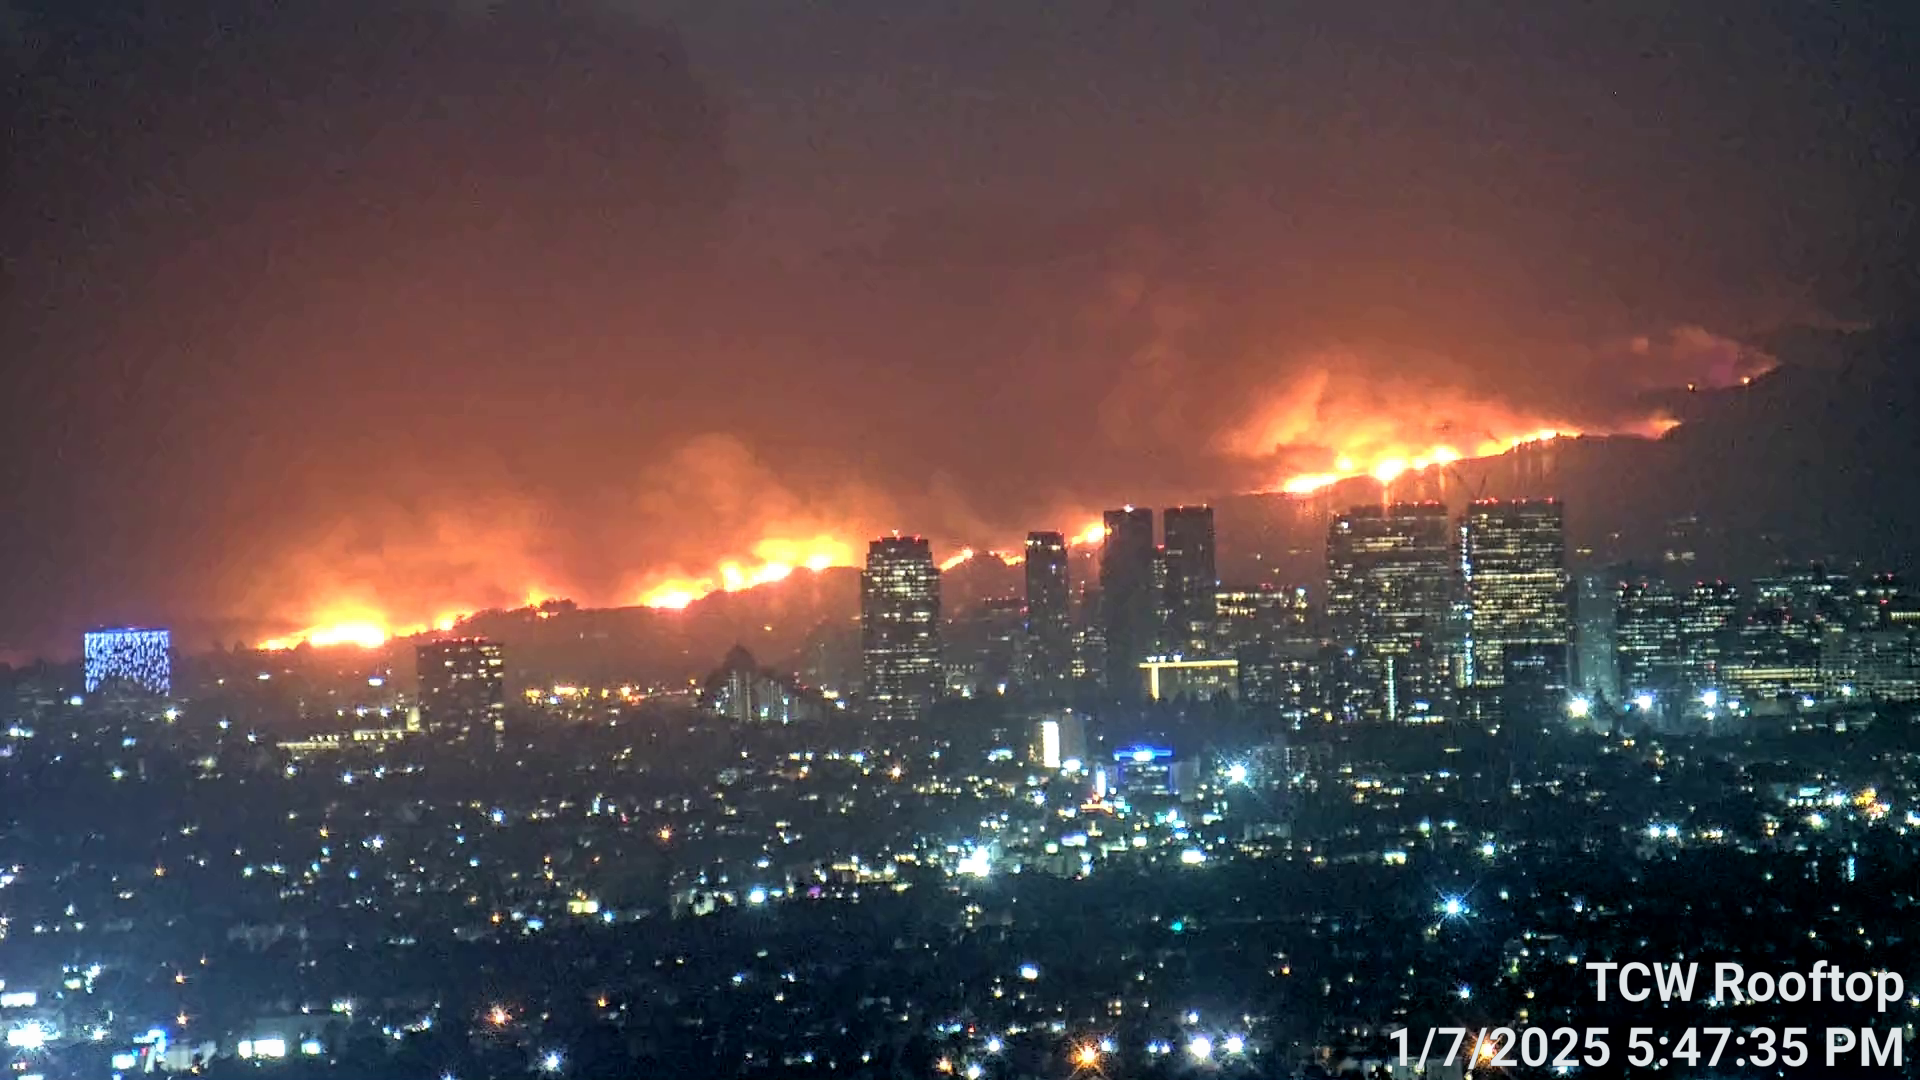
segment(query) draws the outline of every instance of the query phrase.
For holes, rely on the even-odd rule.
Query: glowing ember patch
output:
[[[731,559],[718,563],[713,574],[702,576],[673,576],[658,580],[643,590],[638,601],[639,605],[659,609],[683,609],[697,600],[717,592],[735,592],[785,580],[801,567],[817,572],[833,567],[854,565],[854,550],[851,544],[826,536],[802,541],[768,539],[755,544],[753,561]]]
[[[965,547],[948,558],[940,564],[940,570],[944,572],[952,570],[963,563],[973,558],[975,553],[971,547]]]
[[[1466,459],[1500,456],[1524,445],[1548,442],[1559,438],[1577,436],[1581,432],[1564,428],[1541,428],[1518,435],[1480,440],[1468,454],[1453,445],[1439,444],[1415,450],[1396,447],[1365,452],[1358,449],[1337,454],[1330,471],[1304,473],[1285,478],[1278,489],[1287,494],[1306,495],[1347,479],[1368,476],[1385,485],[1407,473],[1450,464]],[[1657,435],[1671,429],[1673,422],[1663,419],[1649,423],[1649,431]]]
[[[1070,546],[1102,544],[1105,540],[1107,531],[1103,522],[1094,522],[1067,540]]]
[[[324,647],[346,644],[356,645],[365,648],[373,648],[385,643],[390,635],[384,626],[368,622],[350,622],[316,629],[306,636],[306,640],[315,646]]]
[[[642,597],[641,604],[648,607],[666,609],[682,609],[689,605],[698,597],[693,590],[669,585],[658,588]],[[698,595],[705,595],[704,591]]]

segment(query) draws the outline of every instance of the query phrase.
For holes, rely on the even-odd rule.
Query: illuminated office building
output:
[[[1680,635],[1680,608],[1679,599],[1666,584],[1654,578],[1622,583],[1617,590],[1615,621],[1615,644],[1620,690],[1628,700],[1647,694],[1673,693],[1679,688],[1683,663]]]
[[[939,696],[943,681],[940,651],[940,577],[926,538],[894,536],[872,540],[862,578],[861,625],[865,699],[874,719],[891,723],[911,722],[924,714]]]
[[[1070,615],[1070,586],[1067,542],[1060,532],[1032,532],[1027,536],[1024,563],[1026,602],[1024,630],[1028,682],[1033,690],[1045,697],[1065,698],[1071,684],[1074,646]]]
[[[1443,713],[1450,673],[1448,629],[1454,586],[1450,522],[1444,505],[1437,503],[1403,503],[1386,506],[1362,506],[1337,515],[1329,524],[1327,616],[1336,645],[1351,651],[1353,711],[1364,719],[1418,722]]]
[[[1028,756],[1029,763],[1052,769],[1085,762],[1088,746],[1084,717],[1069,708],[1045,712],[1032,725]]]
[[[169,630],[161,629],[122,628],[89,632],[83,635],[83,687],[89,693],[116,684],[164,696],[171,691],[171,651]]]
[[[1575,663],[1575,682],[1581,694],[1592,700],[1616,702],[1621,700],[1615,644],[1615,622],[1618,587],[1615,575],[1602,572],[1585,572],[1577,576],[1574,617]]]
[[[416,652],[421,724],[429,736],[444,742],[498,743],[505,729],[504,659],[501,645],[483,638],[452,638],[418,645]]]
[[[1716,582],[1696,582],[1680,601],[1679,632],[1683,681],[1689,689],[1697,691],[1717,687],[1726,674],[1730,652],[1739,622],[1740,601],[1737,588],[1732,583]]]
[[[1099,562],[1100,606],[1105,684],[1109,694],[1128,699],[1137,698],[1140,690],[1137,665],[1157,650],[1155,593],[1156,559],[1152,510],[1129,507],[1104,513],[1105,533]]]
[[[1461,575],[1467,606],[1467,637],[1463,654],[1467,685],[1498,687],[1505,683],[1507,655],[1521,656],[1530,672],[1543,664],[1558,671],[1544,676],[1561,687],[1567,686],[1571,624],[1562,506],[1557,500],[1481,500],[1471,505],[1461,522]]]
[[[1211,651],[1216,620],[1215,601],[1219,584],[1216,560],[1214,513],[1209,506],[1183,506],[1165,509],[1162,516],[1164,541],[1161,558],[1164,570],[1161,586],[1163,628],[1160,653],[1200,658]]]

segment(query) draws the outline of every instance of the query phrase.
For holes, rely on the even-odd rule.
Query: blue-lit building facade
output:
[[[157,695],[168,695],[171,691],[171,643],[169,630],[146,628],[118,628],[87,632],[83,637],[83,684],[86,692],[91,693],[115,684],[133,686]]]

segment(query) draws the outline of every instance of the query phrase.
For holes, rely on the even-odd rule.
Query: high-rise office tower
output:
[[[161,629],[122,628],[88,632],[83,635],[83,687],[88,694],[112,684],[134,687],[156,695],[167,695],[171,688],[171,651],[169,630]]]
[[[1058,532],[1035,531],[1027,536],[1024,565],[1026,594],[1025,635],[1028,676],[1032,689],[1045,697],[1064,698],[1070,686],[1073,657],[1073,641],[1069,607],[1070,591],[1068,549],[1064,535]]]
[[[432,736],[446,742],[497,743],[504,732],[505,695],[503,655],[501,645],[483,638],[452,638],[418,645],[416,655],[422,727]]]
[[[1575,682],[1581,693],[1592,699],[1614,702],[1621,701],[1615,645],[1615,622],[1618,588],[1616,575],[1604,572],[1583,572],[1577,576],[1575,604]]]
[[[1129,507],[1104,513],[1105,535],[1102,546],[1099,575],[1104,677],[1108,693],[1124,699],[1136,699],[1142,692],[1137,665],[1157,651],[1154,584],[1156,555],[1152,510]]]
[[[1358,507],[1336,516],[1329,525],[1327,615],[1336,645],[1352,651],[1354,710],[1368,719],[1419,721],[1443,712],[1450,673],[1448,627],[1454,584],[1450,522],[1443,503],[1404,503]]]
[[[1229,654],[1234,646],[1251,640],[1293,646],[1313,641],[1309,626],[1311,610],[1307,586],[1281,587],[1264,585],[1256,588],[1231,588],[1218,590],[1215,595],[1216,624],[1215,649]]]
[[[1680,607],[1678,598],[1666,584],[1653,578],[1621,583],[1616,599],[1615,638],[1619,684],[1623,695],[1629,700],[1651,694],[1657,698],[1678,689],[1683,663],[1680,641]]]
[[[1480,500],[1471,505],[1461,521],[1461,576],[1468,608],[1465,681],[1472,686],[1495,687],[1505,685],[1508,654],[1524,659],[1530,670],[1545,665],[1547,682],[1567,687],[1571,622],[1562,507],[1557,500]]]
[[[1160,651],[1192,658],[1205,656],[1211,651],[1216,621],[1215,597],[1219,586],[1213,509],[1208,506],[1181,506],[1163,510],[1164,549],[1162,555],[1164,568],[1161,609],[1166,615]]]
[[[939,696],[943,680],[940,651],[940,601],[939,572],[925,538],[894,536],[872,540],[862,580],[861,624],[865,698],[874,718],[885,722],[910,722],[922,716]]]
[[[1732,642],[1737,633],[1740,600],[1737,587],[1725,582],[1696,582],[1680,600],[1679,637],[1683,681],[1689,689],[1697,691],[1717,688],[1724,674]]]

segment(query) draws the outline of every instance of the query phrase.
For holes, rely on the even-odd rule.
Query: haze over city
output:
[[[0,1074],[12,1080],[1380,1080],[1920,1077],[1920,263],[1914,243],[1920,5],[1879,0],[1361,0],[806,0],[0,0]]]
[[[817,5],[769,13],[740,5],[659,3],[42,4],[6,5],[7,135],[6,500],[0,640],[15,658],[65,649],[83,625],[170,622],[194,642],[268,639],[332,622],[425,627],[449,614],[563,595],[596,606],[679,599],[806,565],[853,565],[866,538],[896,529],[929,535],[941,552],[1014,548],[1029,527],[1079,531],[1120,501],[1193,501],[1475,455],[1546,431],[1661,435],[1677,418],[1659,391],[1733,385],[1773,368],[1779,331],[1881,325],[1909,313],[1912,113],[1901,46],[1912,14],[1882,5],[1276,8],[1258,4]]]

